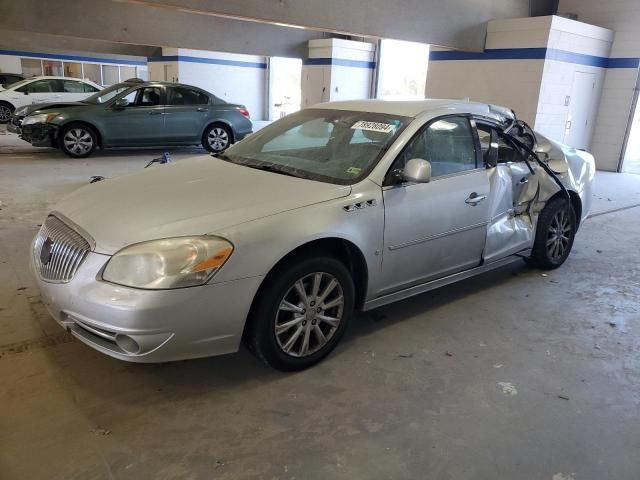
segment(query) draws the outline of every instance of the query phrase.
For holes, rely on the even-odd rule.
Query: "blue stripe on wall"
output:
[[[326,58],[311,58],[303,60],[303,65],[333,65],[349,67],[363,68],[374,69],[376,65],[375,62],[364,61],[333,58],[328,57]]]
[[[537,48],[516,48],[512,49],[488,49],[482,52],[440,51],[431,51],[429,59],[435,61],[462,60],[528,60],[532,59],[537,60],[542,60],[546,59],[591,66],[602,68],[638,68],[640,62],[640,58],[610,58],[576,53],[557,49]]]
[[[27,57],[35,57],[45,59],[66,60],[71,61],[104,63],[124,65],[138,65],[142,66],[146,65],[146,62],[130,60],[95,57],[79,56],[75,55],[57,54],[38,52],[19,51],[13,50],[0,50],[0,55],[5,55]]]
[[[167,62],[178,61],[194,63],[209,64],[232,66],[267,69],[267,63],[262,63],[242,61],[210,58],[179,55],[174,56],[169,56],[149,57],[147,62]]]

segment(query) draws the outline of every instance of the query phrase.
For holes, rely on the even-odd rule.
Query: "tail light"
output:
[[[245,108],[239,108],[239,112],[244,116],[247,118],[250,118],[250,112]]]

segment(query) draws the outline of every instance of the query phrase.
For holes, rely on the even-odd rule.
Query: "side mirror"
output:
[[[24,90],[23,93],[25,95],[29,95],[29,91],[28,90]]]
[[[414,158],[409,160],[408,160],[402,172],[402,177],[404,181],[419,183],[428,183],[431,179],[431,165],[429,161],[419,158]]]
[[[129,101],[125,98],[121,98],[117,100],[116,100],[114,104],[114,109],[118,109],[119,110],[123,109],[129,105]]]

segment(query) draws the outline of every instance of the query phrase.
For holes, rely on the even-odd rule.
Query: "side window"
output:
[[[87,83],[83,83],[84,91],[86,93],[94,93],[98,91],[99,91],[99,89]]]
[[[47,79],[45,80],[41,80],[35,81],[21,87],[17,90],[21,92],[36,93],[46,93],[57,92],[61,91],[60,84],[59,80],[51,79]]]
[[[168,98],[167,105],[205,105],[209,103],[209,96],[201,92],[193,89],[182,87],[171,87],[167,90]]]
[[[520,151],[514,147],[511,143],[507,142],[502,136],[498,136],[498,163],[519,162],[523,162],[524,158]]]
[[[161,89],[158,87],[145,87],[134,90],[124,97],[129,101],[129,107],[150,106],[156,106],[161,104]]]
[[[423,158],[431,163],[433,177],[448,175],[474,169],[476,168],[476,155],[474,138],[469,120],[465,117],[448,117],[432,122],[429,126],[418,133],[405,148],[394,169],[403,168],[406,162],[413,158]]]
[[[83,82],[68,80],[64,80],[63,82],[64,88],[64,92],[67,93],[85,93],[85,85]]]

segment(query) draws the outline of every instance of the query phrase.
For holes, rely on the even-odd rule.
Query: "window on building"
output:
[[[385,39],[381,41],[378,87],[378,98],[425,98],[425,91],[429,52],[429,45],[411,42]]]
[[[43,74],[42,67],[42,63],[40,59],[21,58],[21,64],[22,72],[27,78],[35,76],[40,76]]]
[[[63,76],[63,67],[61,61],[49,60],[43,60],[42,62],[43,70],[43,74],[47,76]]]
[[[119,67],[112,65],[102,65],[102,81],[103,85],[107,86],[116,84],[120,82],[119,71]]]
[[[64,76],[66,77],[79,78],[83,78],[82,73],[82,64],[75,62],[63,62],[64,70]]]
[[[137,67],[137,78],[146,81],[148,80],[148,68],[146,67]]]
[[[136,76],[136,68],[131,66],[120,66],[120,77],[121,81],[123,81],[137,77]]]
[[[102,84],[101,71],[101,65],[97,64],[85,63],[81,66],[83,67],[84,78],[92,81],[98,84]]]

